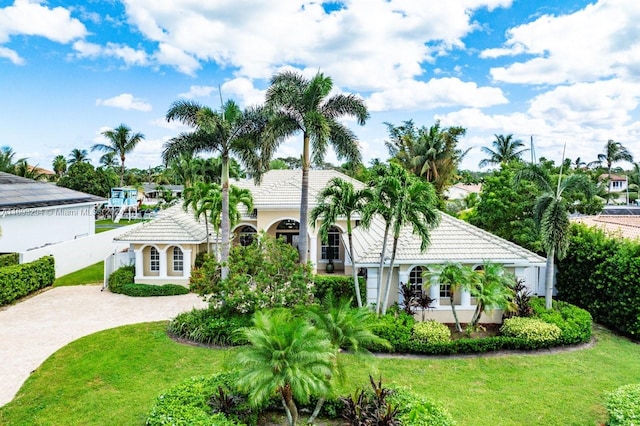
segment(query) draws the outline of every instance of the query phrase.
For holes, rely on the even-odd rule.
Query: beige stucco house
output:
[[[404,229],[401,235],[392,276],[393,291],[390,291],[390,304],[399,300],[398,283],[410,283],[415,289],[428,292],[436,301],[427,315],[447,322],[451,313],[448,290],[424,281],[422,272],[434,269],[448,261],[479,267],[486,259],[500,264],[523,280],[533,294],[544,294],[544,275],[545,259],[516,245],[443,213],[440,225],[432,231],[430,246],[424,251],[420,251],[420,241],[409,228]],[[196,253],[206,250],[206,233],[204,223],[197,221],[191,213],[184,212],[179,205],[165,211],[156,219],[121,236],[116,240],[129,242],[136,266],[136,283],[170,283],[187,284]],[[244,211],[240,222],[232,230],[233,244],[249,244],[256,233],[263,230],[296,246],[299,240],[299,209],[301,193],[301,170],[274,170],[265,174],[260,185],[255,185],[251,179],[233,182],[236,186],[251,190],[254,202],[254,211]],[[355,266],[360,274],[366,277],[368,303],[376,303],[378,293],[377,279],[384,227],[383,222],[374,220],[369,230],[356,225],[354,234]],[[318,224],[309,228],[309,258],[316,272],[324,273],[332,253],[336,272],[350,274],[354,264],[348,257],[345,219],[336,223],[327,243],[322,242],[318,234]],[[311,170],[309,178],[309,209],[317,205],[317,195],[333,177],[338,177],[350,181],[357,187],[364,187],[362,183],[334,170]],[[474,301],[468,292],[462,292],[454,298],[462,322],[469,321],[475,308]],[[383,282],[389,272],[387,267],[384,272]],[[354,217],[355,225],[359,224],[359,217]],[[391,237],[387,245],[391,248]],[[485,317],[484,322],[493,321]],[[499,313],[494,320],[499,321]]]

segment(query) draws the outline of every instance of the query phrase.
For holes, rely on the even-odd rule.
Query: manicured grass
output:
[[[640,382],[640,346],[599,328],[595,333],[598,341],[593,348],[550,354],[451,359],[417,358],[371,358],[364,363],[344,354],[348,379],[341,387],[342,393],[367,384],[369,374],[382,375],[385,382],[402,384],[444,404],[460,425],[594,425],[607,421],[603,405],[604,393],[624,384]],[[232,350],[212,350],[173,343],[165,334],[166,323],[152,323],[121,327],[92,335],[74,342],[56,353],[31,375],[14,401],[0,409],[0,424],[23,425],[109,425],[143,425],[146,414],[159,393],[188,377],[218,371],[233,364]]]
[[[148,220],[140,219],[133,219],[129,220],[124,216],[118,223],[114,223],[111,219],[103,219],[95,221],[95,233],[100,233],[112,230],[121,227],[135,224],[143,222],[148,222]]]
[[[102,283],[104,279],[104,261],[102,261],[85,268],[69,274],[59,277],[55,281],[52,287],[80,285]]]

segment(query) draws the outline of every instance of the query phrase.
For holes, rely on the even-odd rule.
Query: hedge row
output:
[[[8,253],[10,254],[6,254],[0,255],[0,268],[17,265],[19,264],[19,254],[17,253]]]
[[[0,269],[0,306],[8,304],[33,292],[48,286],[52,285],[55,280],[55,272],[54,259],[50,255],[29,263],[22,264],[5,267]]]
[[[323,301],[328,293],[332,293],[335,299],[339,300],[343,298],[350,298],[355,307],[356,302],[354,282],[352,276],[328,275],[316,275],[313,277],[314,283],[313,291],[316,301]],[[359,282],[361,297],[363,304],[366,299],[366,283],[363,277],[359,277]]]
[[[579,225],[572,225],[569,246],[566,257],[558,263],[557,286],[558,298],[588,310],[593,316],[595,321],[634,338],[640,338],[640,255],[640,242],[608,237],[602,230]]]
[[[113,293],[122,294],[134,297],[150,297],[161,296],[180,295],[189,293],[189,290],[184,286],[173,284],[158,285],[140,284],[134,283],[135,271],[134,266],[124,266],[113,272],[109,277],[108,282],[109,290]]]
[[[116,270],[109,276],[108,283],[109,290],[114,293],[122,294],[124,286],[128,284],[134,283],[135,271],[134,266],[125,266]]]

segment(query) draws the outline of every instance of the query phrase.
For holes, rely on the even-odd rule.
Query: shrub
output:
[[[17,265],[19,264],[19,254],[17,253],[10,253],[8,254],[0,255],[0,268]]]
[[[411,338],[412,334],[412,330],[416,320],[411,316],[402,311],[388,313],[375,319],[370,329],[378,336],[388,341],[392,347],[391,352],[400,352]],[[373,351],[382,351],[386,352],[390,350],[381,345],[371,344],[366,348]]]
[[[108,283],[109,290],[113,293],[123,293],[123,289],[124,285],[134,283],[135,270],[134,266],[123,266],[115,271],[109,276]]]
[[[122,285],[122,294],[134,297],[143,297],[166,296],[188,294],[189,290],[185,287],[180,285],[172,284],[159,285],[139,284],[130,283]]]
[[[609,417],[607,425],[614,426],[631,426],[640,424],[640,383],[623,386],[608,394],[605,403]]]
[[[536,318],[518,317],[514,317],[505,319],[501,328],[500,329],[501,333],[506,336],[514,337],[536,342],[556,342],[559,338],[561,334],[561,330],[557,325],[548,323]]]
[[[248,315],[242,315],[220,309],[210,308],[204,309],[193,309],[192,311],[181,313],[169,323],[168,331],[176,336],[204,344],[227,345],[238,343],[234,341],[234,335],[236,330],[243,327],[247,327],[251,325],[251,317]]]
[[[341,276],[315,275],[313,278],[314,285],[313,290],[314,299],[319,300],[325,300],[328,294],[331,293],[335,300],[346,299],[351,299],[353,304],[358,299],[356,299],[354,282],[351,276]],[[359,277],[359,282],[362,301],[366,300],[366,281],[361,277]]]
[[[50,256],[46,256],[32,262],[0,268],[0,306],[8,304],[35,291],[43,288],[52,285],[55,280],[55,271],[54,258]]]
[[[398,407],[397,417],[401,425],[406,426],[451,426],[456,424],[446,409],[440,405],[422,396],[417,395],[401,387],[392,387],[393,392],[388,398],[390,403]]]
[[[587,342],[591,339],[592,331],[592,317],[587,311],[578,307],[565,302],[554,300],[551,311],[546,309],[542,298],[531,300],[531,306],[534,311],[534,317],[538,318],[548,323],[557,325],[561,331],[558,343],[562,345],[583,343]]]
[[[447,326],[434,320],[429,320],[427,321],[415,323],[412,330],[412,339],[424,343],[444,343],[450,341],[451,337],[451,331]]]

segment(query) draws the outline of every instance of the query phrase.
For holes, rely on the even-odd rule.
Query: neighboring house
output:
[[[522,279],[533,294],[544,294],[544,275],[545,259],[516,245],[443,213],[441,223],[431,234],[431,243],[425,252],[420,251],[420,240],[407,228],[402,232],[392,277],[394,289],[390,293],[390,302],[398,301],[398,282],[409,283],[417,290],[427,292],[436,300],[429,316],[451,323],[448,289],[429,284],[421,273],[451,260],[477,268],[486,260],[502,264],[510,272]],[[190,268],[198,251],[206,251],[204,223],[197,221],[191,213],[185,213],[179,205],[163,211],[159,218],[117,238],[118,242],[129,242],[135,256],[136,282],[159,283],[188,283]],[[301,194],[301,170],[274,170],[265,174],[260,185],[256,185],[250,180],[236,181],[231,184],[252,191],[254,203],[253,211],[244,211],[240,222],[232,230],[234,244],[248,245],[259,230],[283,239],[295,247],[299,240],[299,210]],[[383,233],[383,224],[375,220],[368,230],[356,227],[353,235],[357,269],[367,279],[367,302],[372,303],[378,298],[376,285]],[[324,273],[332,251],[336,272],[350,274],[353,266],[346,250],[346,219],[336,223],[326,243],[318,236],[318,226],[309,229],[309,259],[317,273]],[[317,204],[317,195],[335,176],[352,182],[356,188],[363,188],[364,184],[336,171],[330,170],[311,170],[309,177],[309,210]],[[463,323],[470,319],[475,308],[474,301],[466,291],[454,298]],[[483,318],[485,322],[501,319],[499,313],[493,318]],[[359,217],[355,217],[353,225],[359,225]],[[386,256],[390,256],[391,238]],[[174,268],[177,261],[182,268]]]
[[[52,183],[40,182],[6,173],[0,172],[0,253],[21,252],[94,234],[95,230],[95,206],[105,200],[99,197],[57,186]]]
[[[474,193],[480,195],[482,187],[482,184],[468,184],[458,183],[453,185],[446,189],[444,194],[447,199],[452,200],[465,199],[469,194]]]
[[[165,191],[171,191],[173,198],[181,198],[184,190],[184,185],[170,185],[148,184],[143,184],[142,187],[144,195],[144,204],[156,204],[162,200],[163,195]]]
[[[605,173],[605,174],[600,175],[598,179],[601,181],[607,182],[608,186],[608,192],[617,194],[616,198],[612,200],[617,203],[621,203],[628,204],[628,180],[627,176],[623,175],[616,175],[612,174],[610,175]]]
[[[619,237],[636,240],[640,238],[640,215],[603,215],[591,216],[583,216],[571,218],[571,221],[584,224],[590,227],[595,227],[601,229],[611,237]]]

